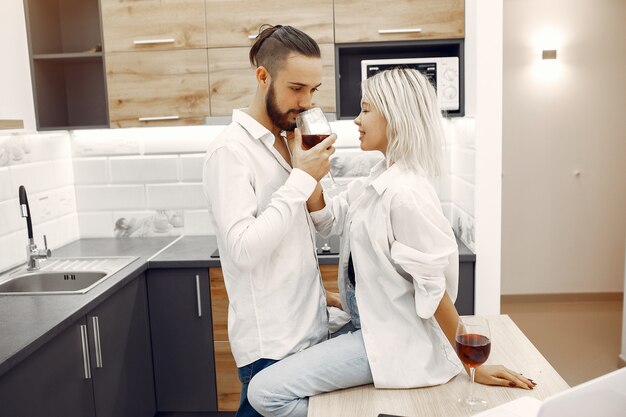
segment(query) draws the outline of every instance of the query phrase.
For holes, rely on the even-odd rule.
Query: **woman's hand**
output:
[[[326,298],[327,306],[330,307],[335,307],[340,309],[343,310],[339,294],[334,292],[326,291]]]
[[[537,384],[531,379],[527,378],[522,375],[508,369],[501,365],[483,365],[476,368],[475,375],[475,382],[487,385],[489,385],[516,387],[529,390],[534,388]]]

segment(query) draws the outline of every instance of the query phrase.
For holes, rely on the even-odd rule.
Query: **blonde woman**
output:
[[[346,191],[334,198],[325,201],[320,184],[306,204],[320,234],[342,234],[339,281],[343,306],[351,315],[358,330],[334,338],[295,354],[257,374],[252,380],[248,393],[250,403],[263,416],[306,416],[309,396],[334,390],[371,383],[378,388],[412,388],[446,383],[463,369],[453,347],[458,314],[453,304],[458,289],[458,247],[449,223],[442,213],[441,206],[430,180],[441,173],[440,165],[443,136],[440,112],[433,87],[420,72],[409,69],[386,70],[362,82],[361,112],[355,121],[359,129],[362,151],[381,151],[386,158],[373,168],[368,178],[350,183]],[[532,389],[534,382],[499,365],[478,367],[476,382]],[[299,152],[300,138],[296,131],[294,152]],[[350,288],[355,288],[356,303],[350,297]]]

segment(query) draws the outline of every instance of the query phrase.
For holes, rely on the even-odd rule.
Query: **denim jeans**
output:
[[[248,386],[248,401],[264,417],[306,417],[308,410],[308,397],[326,392],[372,383],[373,379],[361,332],[360,330],[335,337],[292,355],[258,373]]]
[[[236,417],[257,417],[261,415],[250,405],[247,397],[248,387],[251,380],[258,372],[277,362],[276,360],[262,358],[252,363],[238,369],[238,377],[242,384],[242,388],[240,398],[240,404],[237,412]]]

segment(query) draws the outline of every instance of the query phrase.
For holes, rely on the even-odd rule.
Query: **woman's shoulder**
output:
[[[388,201],[393,205],[416,205],[414,206],[434,205],[439,206],[440,202],[434,185],[437,180],[434,180],[409,170],[403,170],[402,175],[398,175],[396,179],[390,184],[386,192]]]

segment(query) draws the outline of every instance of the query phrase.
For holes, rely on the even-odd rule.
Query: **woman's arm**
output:
[[[476,368],[475,377],[475,381],[487,385],[492,385],[516,387],[527,389],[532,389],[536,384],[531,380],[515,372],[508,369],[501,365],[483,365]],[[435,313],[435,318],[452,346],[456,348],[456,329],[459,316],[455,307],[447,293],[445,292]],[[464,365],[466,371],[469,376],[469,367]]]

